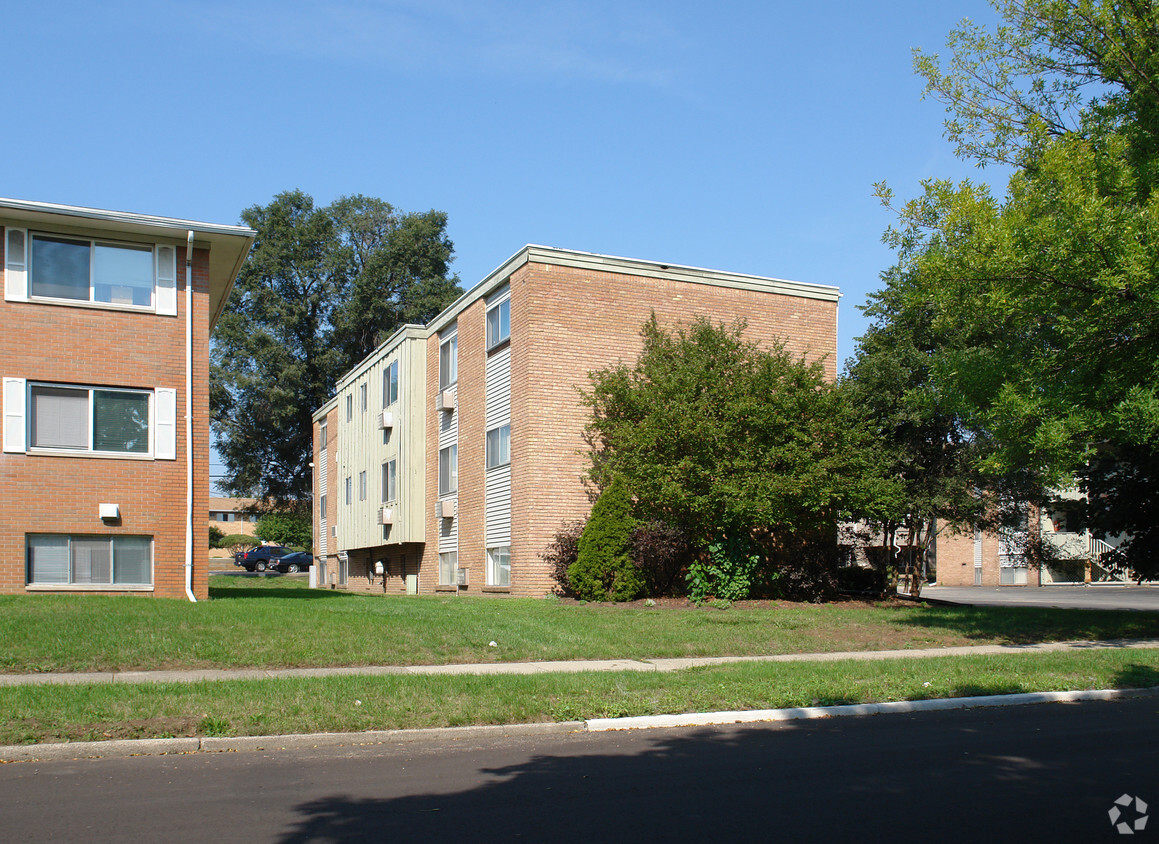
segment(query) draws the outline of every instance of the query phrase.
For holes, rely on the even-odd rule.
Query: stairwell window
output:
[[[457,381],[457,333],[441,343],[440,350],[439,385],[440,390],[447,388]]]
[[[489,350],[509,339],[510,335],[510,299],[505,299],[487,311],[487,346]]]
[[[510,586],[510,546],[501,546],[487,549],[487,585],[492,586],[506,587]]]
[[[451,495],[457,491],[457,445],[452,445],[439,450],[439,496]]]
[[[383,397],[382,405],[385,409],[398,400],[398,361],[393,361],[383,372]]]
[[[395,501],[397,496],[396,491],[397,482],[396,463],[395,459],[382,463],[382,502],[386,503]]]
[[[510,425],[508,424],[486,431],[486,468],[491,469],[510,464]]]

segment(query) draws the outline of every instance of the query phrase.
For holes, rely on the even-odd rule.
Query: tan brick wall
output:
[[[640,328],[653,311],[666,330],[702,315],[717,323],[730,323],[739,316],[747,321],[745,336],[766,345],[781,340],[790,352],[815,360],[823,358],[827,377],[836,375],[836,302],[530,263],[514,274],[511,285],[512,365],[512,593],[540,597],[555,585],[540,556],[562,522],[585,517],[591,508],[582,480],[589,463],[581,433],[589,415],[575,388],[588,386],[588,373],[621,362],[633,364],[641,349]]]
[[[937,584],[941,586],[971,586],[975,585],[974,546],[974,531],[970,530],[956,534],[943,525],[936,540]],[[999,555],[999,538],[997,534],[984,531],[982,535],[982,586],[1000,586]],[[1036,586],[1040,581],[1040,572],[1032,566],[1027,573],[1027,585]]]
[[[0,301],[0,376],[57,383],[150,389],[164,387],[177,389],[177,461],[15,454],[0,454],[0,488],[6,492],[6,505],[0,515],[0,593],[24,592],[26,587],[25,534],[30,533],[153,535],[154,539],[154,592],[156,596],[183,597],[184,593],[186,470],[185,309],[184,272],[178,269],[178,317],[36,303]],[[209,486],[208,365],[208,252],[195,248],[193,268],[193,410],[194,482],[193,590],[198,599],[207,597],[208,535],[200,520],[208,510]],[[122,516],[120,525],[106,526],[98,517],[98,503],[118,503]],[[177,267],[184,268],[184,247],[178,247]]]

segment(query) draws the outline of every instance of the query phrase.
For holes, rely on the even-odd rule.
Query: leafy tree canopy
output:
[[[950,63],[918,53],[915,66],[927,79],[927,91],[948,106],[947,134],[963,157],[1016,166],[1003,197],[973,182],[928,181],[921,195],[898,208],[898,223],[885,235],[900,260],[885,276],[886,290],[870,298],[870,313],[879,320],[867,336],[922,318],[927,346],[922,387],[980,444],[977,467],[990,479],[1020,479],[1025,490],[1069,483],[1097,449],[1144,467],[1156,464],[1141,453],[1159,449],[1159,396],[1155,388],[1159,354],[1159,284],[1155,283],[1159,248],[1159,204],[1154,191],[1159,165],[1159,12],[1152,2],[1103,2],[1099,0],[1008,0],[995,4],[1006,23],[990,34],[966,22],[950,36]],[[1088,495],[1115,501],[1121,471],[1086,472]],[[1111,534],[1141,526],[1126,508],[1100,506],[1101,529]],[[878,187],[884,202],[892,202],[888,188]]]
[[[642,328],[643,350],[634,366],[623,365],[591,374],[591,389],[583,395],[593,414],[586,432],[592,451],[591,480],[601,489],[620,476],[636,499],[640,515],[678,525],[701,551],[723,536],[739,536],[757,528],[795,534],[832,527],[839,513],[870,506],[894,493],[895,484],[880,475],[868,431],[855,411],[823,376],[822,365],[793,358],[780,344],[765,349],[743,338],[744,323],[716,327],[703,318],[670,333],[660,327],[654,315]]]
[[[272,542],[280,545],[310,549],[312,542],[312,521],[310,516],[287,512],[270,512],[260,517],[255,526],[255,536],[264,542]]]
[[[227,494],[262,499],[271,507],[302,506],[309,496],[313,412],[332,396],[338,378],[404,324],[426,322],[461,294],[457,276],[448,274],[454,247],[447,237],[445,212],[403,213],[382,200],[358,195],[340,198],[329,206],[316,207],[312,198],[299,190],[277,195],[267,206],[253,206],[242,213],[242,220],[257,231],[254,247],[237,280],[226,309],[215,328],[211,351],[211,423],[227,476],[221,485]]]

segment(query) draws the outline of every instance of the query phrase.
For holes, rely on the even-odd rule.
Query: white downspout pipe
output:
[[[186,300],[185,315],[186,341],[185,370],[186,436],[187,490],[185,560],[185,583],[186,595],[191,602],[198,602],[192,590],[193,560],[194,476],[193,453],[192,376],[193,336],[192,309],[192,261],[194,233],[191,229],[187,235],[185,283]]]

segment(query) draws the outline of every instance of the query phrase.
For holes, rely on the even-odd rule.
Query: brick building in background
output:
[[[169,597],[207,596],[207,534],[203,523],[209,500],[208,337],[256,234],[247,228],[52,204],[0,199],[0,242],[4,296],[0,306],[0,410],[3,420],[0,484],[8,502],[0,514],[0,592],[137,592]]]
[[[426,326],[405,326],[339,381],[335,397],[315,413],[315,549],[321,583],[390,593],[460,591],[542,596],[555,586],[540,556],[563,522],[585,517],[591,506],[582,480],[588,461],[582,434],[588,415],[576,389],[588,386],[588,372],[636,360],[642,346],[640,329],[653,311],[665,330],[703,316],[717,323],[745,319],[747,338],[766,344],[783,341],[791,353],[822,361],[829,378],[836,377],[837,288],[534,246],[525,247]]]

